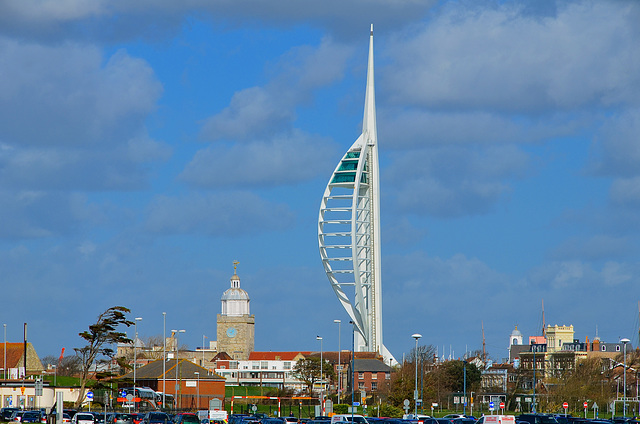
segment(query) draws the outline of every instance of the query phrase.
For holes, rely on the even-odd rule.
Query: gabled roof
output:
[[[225,352],[219,352],[219,353],[215,355],[215,357],[209,362],[213,362],[221,360],[224,361],[233,360],[233,358]]]
[[[385,364],[383,361],[376,359],[361,359],[355,358],[353,362],[354,362],[354,370],[357,372],[390,372],[391,370],[390,366]]]
[[[164,377],[168,379],[176,379],[176,373],[178,378],[186,379],[215,380],[225,381],[225,378],[185,359],[180,359],[178,362],[174,359],[166,360]],[[136,370],[136,379],[139,380],[159,380],[163,378],[163,360],[159,359],[137,369]],[[117,378],[121,379],[133,379],[133,371]],[[200,374],[195,374],[197,372]],[[179,364],[179,373],[178,367]]]
[[[309,356],[310,352],[302,352],[298,351],[290,352],[254,352],[249,353],[249,360],[257,361],[262,360],[270,360],[275,361],[279,360],[288,361],[292,361],[301,359],[307,356]]]
[[[24,349],[24,343],[6,343],[6,348],[7,358],[6,362],[7,364],[7,368],[17,368],[19,363],[23,359]],[[4,365],[4,343],[0,343],[0,363]]]
[[[24,349],[24,342],[19,342],[17,343],[6,343],[6,361],[8,369],[15,368],[23,367]],[[40,372],[44,369],[32,343],[27,343],[27,373]],[[4,343],[0,343],[0,364],[4,364],[4,355],[5,345]]]

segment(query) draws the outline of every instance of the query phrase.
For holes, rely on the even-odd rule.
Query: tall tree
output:
[[[112,357],[115,351],[109,346],[119,343],[132,343],[131,339],[127,338],[126,333],[117,331],[118,327],[124,325],[128,327],[135,323],[127,318],[126,314],[130,312],[128,308],[121,306],[115,306],[108,309],[100,315],[95,323],[89,326],[89,329],[79,333],[79,336],[85,340],[87,344],[83,347],[74,349],[78,358],[81,360],[81,385],[78,397],[75,403],[75,408],[80,407],[84,398],[86,385],[90,370],[94,363],[101,358],[98,356],[108,357]]]
[[[321,362],[319,357],[308,357],[297,361],[292,373],[296,378],[304,382],[307,387],[309,394],[312,395],[312,389],[315,382],[320,379]]]

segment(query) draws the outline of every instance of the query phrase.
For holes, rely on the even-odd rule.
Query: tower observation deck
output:
[[[373,25],[371,25],[366,90],[362,133],[348,150],[333,172],[322,198],[318,223],[318,237],[320,254],[324,268],[334,292],[354,324],[356,351],[378,352],[389,362],[396,363],[395,359],[383,344],[382,337],[381,281],[379,173],[374,84],[373,48]]]

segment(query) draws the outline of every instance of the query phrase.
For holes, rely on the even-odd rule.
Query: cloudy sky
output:
[[[192,348],[215,338],[215,322],[235,261],[256,318],[256,350],[319,350],[316,334],[324,337],[324,350],[338,349],[337,319],[343,320],[341,348],[350,346],[348,319],[330,287],[318,255],[316,228],[321,195],[336,164],[359,134],[362,120],[370,23],[374,23],[377,103],[381,177],[384,341],[398,360],[413,347],[413,332],[457,357],[482,346],[482,324],[489,353],[495,360],[506,356],[508,336],[516,324],[526,337],[541,332],[543,301],[547,324],[573,324],[578,338],[599,336],[611,342],[627,336],[638,346],[638,304],[640,293],[640,3],[633,1],[504,1],[326,0],[321,2],[236,0],[139,0],[10,0],[0,3],[0,271],[3,290],[2,318],[9,341],[21,341],[24,321],[40,357],[83,345],[78,335],[106,308],[122,304],[144,320],[137,326],[141,337],[163,334],[162,312],[167,312],[167,329],[186,329],[181,339]]]

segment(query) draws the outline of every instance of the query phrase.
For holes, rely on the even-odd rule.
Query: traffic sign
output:
[[[504,402],[500,402],[499,407],[500,405],[500,409],[504,409],[505,407],[505,406]]]
[[[495,405],[493,401],[492,400],[489,404],[489,411],[493,412],[494,410]]]
[[[90,401],[92,401],[94,397],[94,393],[92,391],[88,391],[86,394],[87,399]]]
[[[356,407],[360,406],[360,402],[353,402],[352,406]]]
[[[588,403],[586,400],[583,405],[586,410],[588,407]]]
[[[565,410],[568,409],[569,406],[567,402],[564,402],[563,405],[563,407]]]

